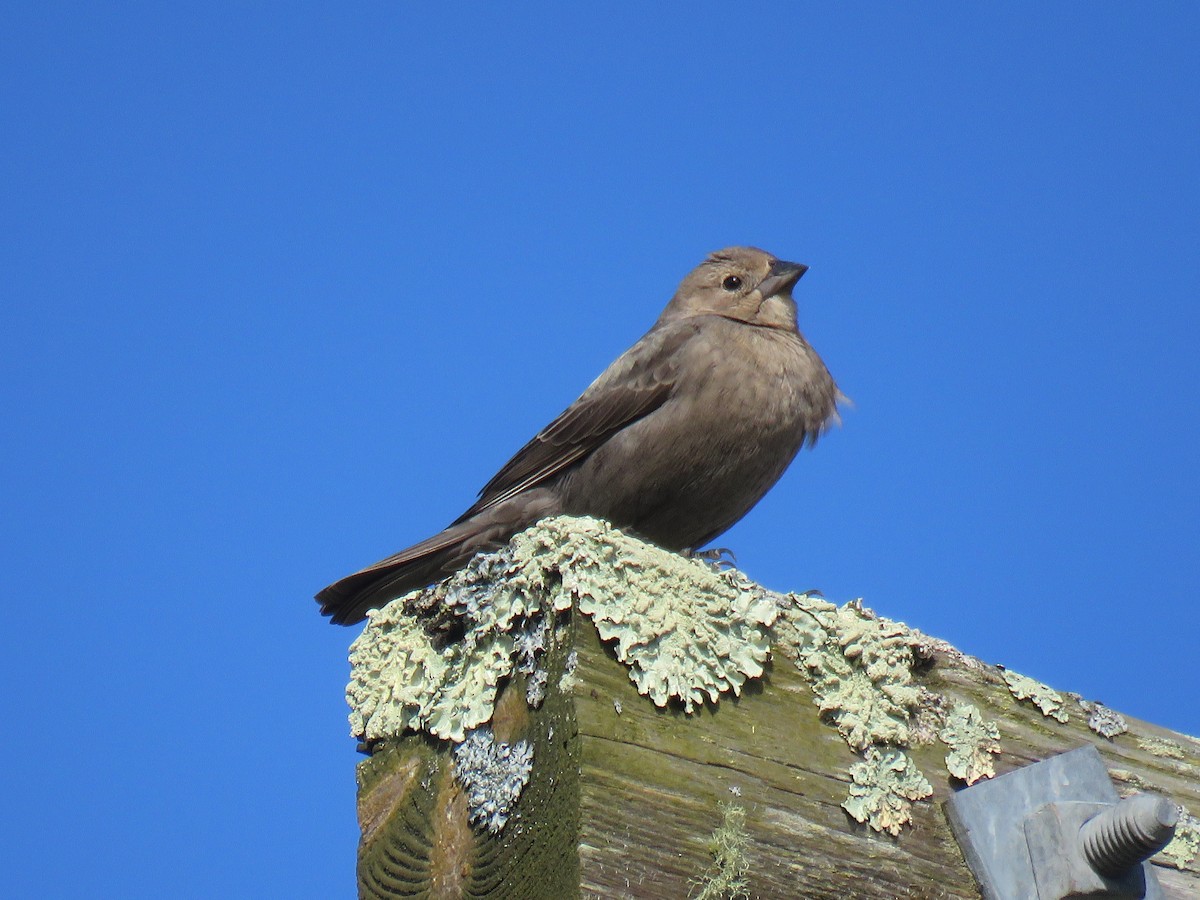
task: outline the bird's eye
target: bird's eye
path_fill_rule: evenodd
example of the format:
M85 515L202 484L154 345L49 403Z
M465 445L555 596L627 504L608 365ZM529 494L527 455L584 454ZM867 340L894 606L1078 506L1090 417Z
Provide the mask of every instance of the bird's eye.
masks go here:
M742 279L735 275L730 275L725 278L722 283L722 287L727 291L733 292L738 290L742 285Z

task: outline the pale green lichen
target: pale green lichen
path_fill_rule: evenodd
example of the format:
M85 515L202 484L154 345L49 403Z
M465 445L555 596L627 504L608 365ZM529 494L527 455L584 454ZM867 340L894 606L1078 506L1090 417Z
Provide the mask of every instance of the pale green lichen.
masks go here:
M898 749L884 749L869 747L862 761L852 766L850 772L853 781L848 799L841 805L856 821L867 824L873 829L896 836L900 833L902 826L912 821L912 803L932 795L932 786L908 756Z
M425 731L440 738L461 742L466 731L490 720L500 682L513 671L518 636L542 611L538 594L527 589L511 555L501 551L478 558L438 588L445 606L459 611L464 629L463 638L439 649L419 621L406 610L404 597L371 614L366 629L350 647L351 681L346 691L352 735L370 741L398 736L408 729ZM497 569L503 567L508 577L496 578Z
M1180 806L1180 813L1173 839L1153 860L1157 862L1163 862L1176 868L1194 870L1200 869L1197 865L1200 861L1200 818L1190 815L1185 807Z
M1014 697L1019 700L1029 699L1046 717L1051 717L1062 723L1067 723L1069 719L1062 695L1045 685L1033 679L1010 670L1004 670L1003 675L1004 679Z
M1182 745L1170 740L1153 736L1138 736L1137 743L1140 748L1156 756L1179 760L1186 759L1186 754Z
M909 719L919 703L920 689L913 681L911 670L913 662L909 632L903 624L872 616L851 604L814 612L815 619L826 631L827 639L801 655L802 664L811 672L815 700L823 715L836 726L849 745L857 751L875 744L907 745L909 739Z
M946 757L947 768L951 775L964 781L969 785L982 779L994 777L995 771L993 756L1000 753L999 731L995 723L986 721L978 709L971 704L959 703L951 709L944 728L939 733L939 738L951 748Z
M723 801L720 805L723 822L714 830L709 843L709 850L713 857L713 864L701 880L692 883L693 890L698 888L700 892L694 895L694 900L749 900L747 875L749 871L749 863L745 850L748 843L748 835L745 829L745 810L741 806Z
M931 795L930 784L900 747L938 736L950 746L947 770L970 783L994 774L992 755L999 753L997 729L969 705L945 712L947 701L913 683L914 651L929 659L953 649L851 603L839 608L811 594L773 594L733 570L726 571L652 547L593 518L550 518L514 537L504 549L477 557L443 584L402 598L369 615L368 626L351 647L352 678L347 690L352 734L371 742L418 730L456 742L491 719L499 686L514 672L524 673L528 705L539 706L550 686L542 661L572 606L591 617L640 692L661 706L677 699L687 712L762 675L773 644L811 676L816 704L863 759L851 768L853 783L844 808L857 820L895 836L911 818L912 803ZM1062 694L1008 670L1003 676L1015 698L1031 700L1045 715L1067 722ZM1200 848L1200 821L1186 816L1163 857L1182 867L1192 865ZM527 745L494 745L499 760L523 776L504 781L501 793L515 803L532 762ZM1124 729L1124 720L1099 704L1091 704L1091 728L1110 737ZM717 870L734 873L719 889L734 897L744 889L735 854L715 854ZM508 813L485 798L473 822L498 830ZM1158 738L1138 738L1142 748L1162 756L1185 758L1180 745ZM556 687L566 692L574 689L577 656L572 649ZM474 744L460 767L481 772L491 764ZM709 878L700 897L715 897L717 880Z
M688 712L728 691L738 694L747 679L759 677L770 652L771 628L780 611L773 597L737 572L719 572L702 562L652 547L593 518L550 518L515 536L503 550L475 557L464 569L431 590L422 606L454 615L463 636L439 648L410 609L418 591L369 614L368 626L351 647L352 679L347 689L352 734L369 741L395 737L410 729L458 742L468 730L489 721L500 683L516 669L528 675L527 700L535 706L543 699L546 679L538 670L553 614L575 607L593 619L603 640L611 641L637 689L660 707L677 698ZM569 669L558 686L565 689L572 681Z
M706 699L715 702L721 693L732 691L736 696L747 679L760 676L770 651L770 629L779 611L772 598L738 573L718 572L701 561L657 550L594 519L575 519L564 525L553 519L542 523L541 529L552 533L564 553L560 587L595 624L603 640L612 641L615 654L627 667L637 689L660 707L677 698L689 712Z
M819 613L831 614L837 609L835 605L812 593L789 593L773 595L780 614L772 628L775 647L797 665L803 666L802 660L804 655L822 646L828 638L828 633L817 617Z

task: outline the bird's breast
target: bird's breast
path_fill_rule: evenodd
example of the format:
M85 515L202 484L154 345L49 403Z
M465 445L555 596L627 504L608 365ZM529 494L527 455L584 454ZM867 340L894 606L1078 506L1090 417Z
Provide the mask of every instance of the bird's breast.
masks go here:
M805 442L814 440L835 410L837 389L819 357L798 334L720 320L688 346L679 360L671 396L662 406L612 436L563 481L566 506L600 516L673 549L701 546L740 519L778 479Z

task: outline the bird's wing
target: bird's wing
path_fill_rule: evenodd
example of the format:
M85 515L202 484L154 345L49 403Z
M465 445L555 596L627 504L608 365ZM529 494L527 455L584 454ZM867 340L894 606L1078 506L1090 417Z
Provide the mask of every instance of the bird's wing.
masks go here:
M681 321L654 328L608 367L578 399L509 460L481 491L477 502L452 524L456 524L543 481L585 457L613 434L655 410L665 402L674 387L680 349L696 332L695 322Z

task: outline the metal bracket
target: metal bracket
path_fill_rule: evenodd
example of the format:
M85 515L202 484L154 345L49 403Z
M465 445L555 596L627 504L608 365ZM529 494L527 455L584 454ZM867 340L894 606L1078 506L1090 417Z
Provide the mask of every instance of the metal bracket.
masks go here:
M1120 802L1098 751L1090 744L956 792L945 804L950 824L986 900L1068 900L1072 898L1095 898L1163 900L1163 893L1147 860L1172 838L1179 809L1160 795L1140 794Z

